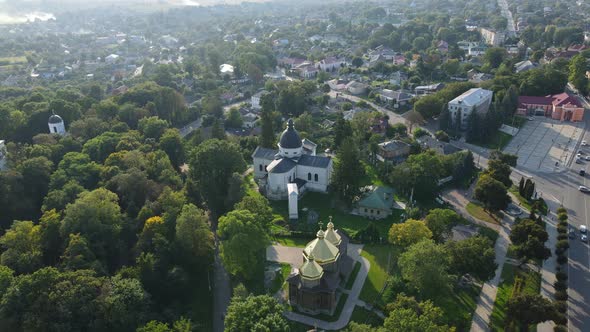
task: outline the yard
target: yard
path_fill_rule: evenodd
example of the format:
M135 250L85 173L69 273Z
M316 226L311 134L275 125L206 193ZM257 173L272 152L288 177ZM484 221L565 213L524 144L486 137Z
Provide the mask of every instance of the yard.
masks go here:
M498 130L494 136L486 143L480 145L483 147L491 149L496 149L501 150L512 140L513 136L510 135L505 133Z
M325 228L330 216L337 229L342 229L352 237L359 231L363 229L369 224L370 220L360 216L351 215L331 194L325 194L314 192L306 192L299 201L299 221L292 225L293 230L313 231L318 229L317 223L308 223L308 214L311 209L318 214L317 222L323 222ZM379 231L382 237L386 237L391 225L400 221L402 210L394 210L394 213L386 219L373 221ZM274 213L281 216L284 220L288 220L288 210L287 201L271 201L271 205Z
M359 296L360 299L368 303L373 303L384 287L388 278L390 272L394 270L394 266L401 251L401 249L388 245L374 245L370 244L364 246L361 256L367 259L371 263L367 278Z
M498 287L498 291L491 318L491 327L492 331L504 331L505 329L506 308L507 304L513 293L530 294L539 294L541 283L541 276L539 273L521 269L516 266L507 263L504 264L500 283ZM517 279L521 280L518 284L519 292L513 290Z
M383 320L373 312L359 306L356 306L353 312L351 317L351 321L361 324L367 324L376 327L383 325Z
M456 287L451 293L438 299L435 304L443 310L444 314L444 318L448 325L457 327L457 331L468 331L470 328L473 314L476 308L476 301L481 289L481 287L474 285L473 285L462 288Z
M484 210L484 209L480 204L473 202L469 202L471 203L468 203L466 207L465 207L468 213L475 218L479 219L486 222L494 224L499 224L501 219L499 216L491 214Z

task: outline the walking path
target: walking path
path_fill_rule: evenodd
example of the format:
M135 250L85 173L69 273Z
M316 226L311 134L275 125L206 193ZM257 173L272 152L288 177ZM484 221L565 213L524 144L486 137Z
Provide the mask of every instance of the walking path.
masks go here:
M338 319L333 322L329 322L311 317L306 315L300 314L290 311L285 312L284 316L290 320L325 330L339 330L344 328L349 322L353 311L356 305L360 305L358 297L367 277L370 266L370 262L360 255L363 246L359 245L349 244L348 249L348 254L352 259L361 262L361 267L352 288L348 292L348 296ZM279 261L283 259L285 263L301 265L302 261L301 252L303 248L289 247L278 245L274 245L267 248L267 260Z
M471 332L490 331L489 325L492 311L496 297L504 263L505 264L508 247L510 243L509 235L512 222L508 217L505 217L499 231L499 235L495 245L496 262L498 265L494 278L485 283L483 286L478 300L476 309L472 319Z

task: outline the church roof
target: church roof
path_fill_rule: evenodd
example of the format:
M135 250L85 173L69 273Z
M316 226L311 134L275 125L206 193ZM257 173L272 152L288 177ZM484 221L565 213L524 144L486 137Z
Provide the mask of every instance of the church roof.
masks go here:
M265 148L258 146L252 155L253 158L257 158L269 160L274 160L275 156L278 152L277 150Z
M304 256L309 257L311 254L317 262L322 263L328 263L334 261L338 258L339 254L339 249L334 245L325 239L325 234L323 230L319 230L317 233L317 238L307 244L303 251L304 252Z
M314 167L321 168L327 168L331 160L331 158L327 157L315 156L303 154L299 159L298 161L298 165Z
M49 117L48 122L48 123L53 124L62 123L63 121L63 120L59 115L53 114Z
M316 262L315 262L314 258L312 254L310 254L299 270L301 275L304 279L311 280L316 280L322 277L324 272L322 267Z
M292 160L288 158L281 158L283 159L278 159L271 162L267 167L268 174L269 173L273 173L278 174L285 173L293 169L297 164Z
M327 229L325 232L325 239L329 241L336 246L340 244L342 240L340 235L334 230L334 224L330 221L327 225Z
M291 149L300 148L302 145L301 139L298 133L294 128L293 121L289 118L287 129L285 129L281 135L280 139L279 144L281 148Z

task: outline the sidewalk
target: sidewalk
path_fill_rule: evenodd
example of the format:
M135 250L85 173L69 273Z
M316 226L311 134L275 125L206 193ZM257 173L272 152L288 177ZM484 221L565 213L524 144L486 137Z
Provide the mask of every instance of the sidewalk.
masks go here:
M503 225L499 227L499 236L495 245L496 262L498 265L494 278L485 283L483 286L478 300L476 309L472 319L471 332L490 331L489 325L491 315L496 297L504 263L505 263L507 251L510 244L509 234L512 221L506 216L503 221Z

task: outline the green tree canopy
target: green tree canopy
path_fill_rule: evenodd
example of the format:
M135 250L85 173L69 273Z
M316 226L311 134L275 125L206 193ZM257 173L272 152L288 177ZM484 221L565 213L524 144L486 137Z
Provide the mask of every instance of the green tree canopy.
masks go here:
M389 242L396 246L405 247L415 244L425 239L431 239L433 234L423 221L419 220L409 219L404 222L397 224L393 224L390 229L388 234L388 238Z
M495 259L494 245L488 238L481 236L476 236L460 241L447 241L446 247L450 255L450 270L459 275L469 274L483 281L487 281L494 277L497 266Z
M451 226L461 220L461 217L454 211L450 209L431 209L428 213L424 220L425 223L432 233L432 238L437 242L442 242L451 235Z
M224 323L226 332L259 331L282 331L286 332L290 331L289 325L282 315L284 308L272 297L268 295L264 295L254 296L250 295L244 299L242 298L233 298L228 308Z
M406 252L402 253L399 258L398 263L403 277L407 282L409 286L416 290L416 292L422 296L429 297L435 297L445 292L449 287L452 279L449 270L450 257L444 246L435 244L432 240L424 240L409 247Z

